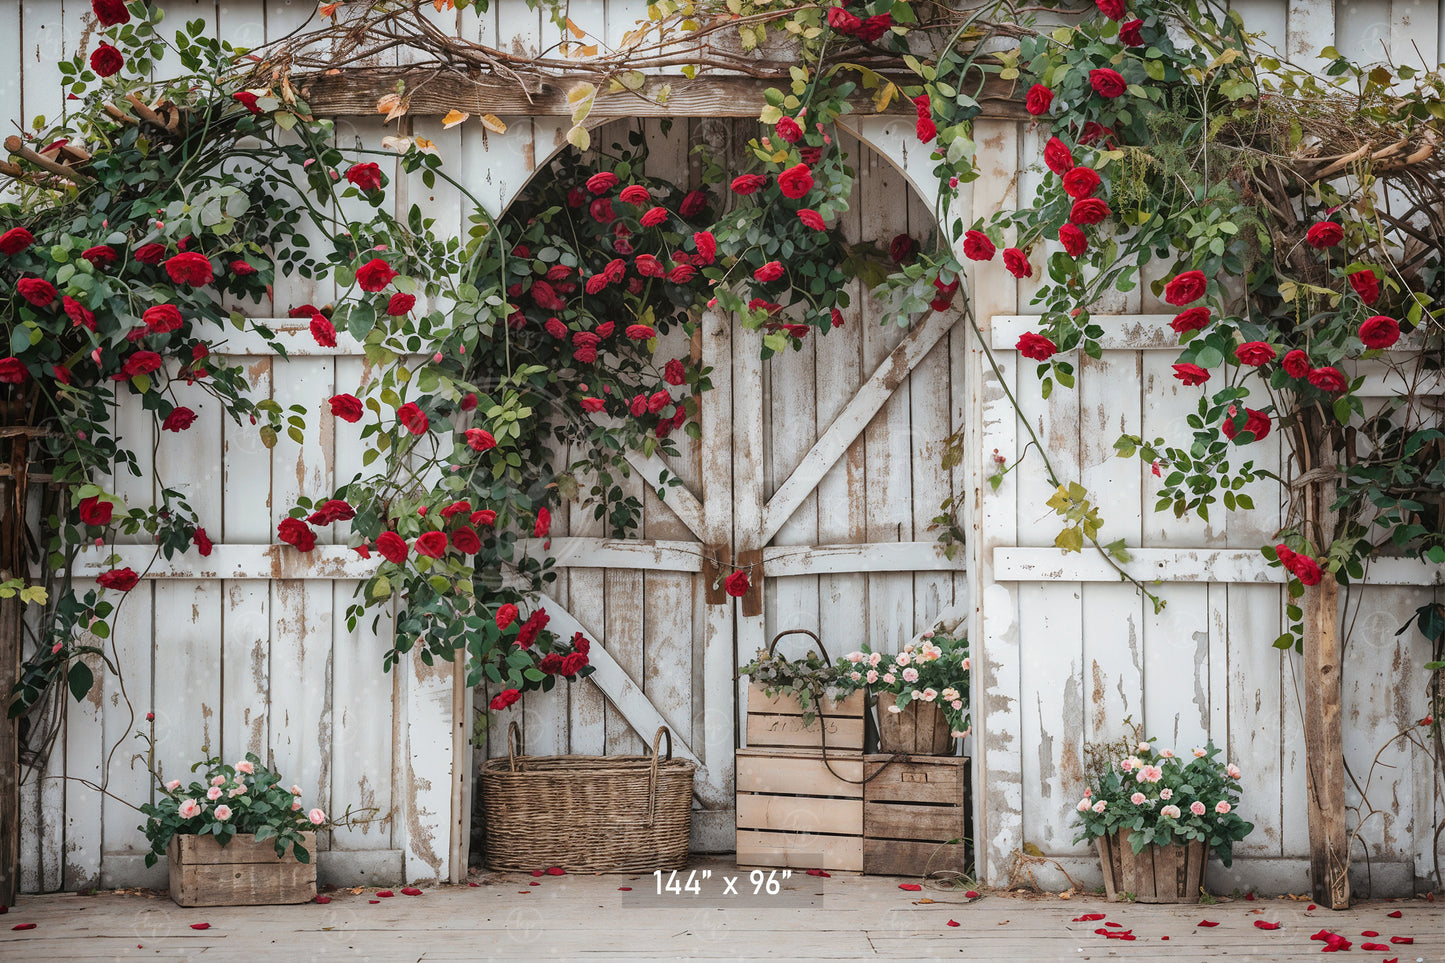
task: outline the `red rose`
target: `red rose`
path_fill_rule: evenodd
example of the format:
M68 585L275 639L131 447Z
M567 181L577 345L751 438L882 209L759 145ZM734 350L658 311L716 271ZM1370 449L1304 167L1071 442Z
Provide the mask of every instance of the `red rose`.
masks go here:
M568 328L558 319L554 317L548 319L543 326L545 330L555 338L564 339L568 336Z
M1032 332L1025 332L1019 339L1015 347L1024 357L1039 361L1046 361L1058 351L1056 344L1046 337Z
M114 504L97 496L91 496L81 500L78 506L79 517L84 524L98 527L107 525L112 521Z
M951 304L954 296L960 285L961 279L957 277L951 282L945 284L941 282L941 276L934 279L934 286L938 293L930 303L930 307L935 310L946 310Z
M1071 198L1080 199L1090 197L1100 186L1101 178L1095 171L1090 168L1080 166L1072 169L1062 177L1062 183L1065 191Z
M1074 168L1075 163L1071 150L1056 136L1050 138L1044 150L1044 160L1049 169L1061 177Z
M574 208L578 208L587 203L586 196L581 187L574 187L567 193L567 202L569 207Z
M1317 249L1325 249L1339 244L1343 237L1343 229L1341 225L1330 221L1323 221L1311 225L1306 234L1306 242Z
M196 418L195 412L190 408L183 406L178 406L172 410L163 421L162 429L178 433L191 427Z
M932 141L937 135L937 127L931 117L922 116L917 118L915 130L918 140L922 143L926 144Z
M1027 92L1025 106L1028 113L1034 116L1039 116L1047 113L1054 97L1052 90L1036 82Z
M779 187L784 196L793 199L799 199L806 195L814 185L814 179L810 170L806 164L801 163L781 172L778 176Z
M0 253L9 256L19 253L29 247L34 241L33 235L24 227L14 227L0 234Z
M194 532L192 541L199 551L200 556L207 557L212 553L214 546L205 529L198 527Z
M336 417L350 423L356 423L362 418L364 411L362 402L354 395L347 393L342 393L329 398L331 413Z
M36 307L45 307L51 304L57 296L57 291L51 283L41 278L29 277L21 277L16 284L16 288L21 297Z
M1350 285L1365 304L1372 305L1378 299L1380 292L1379 281L1371 269L1362 269L1347 276Z
M1182 307L1204 296L1208 284L1202 271L1193 270L1178 275L1167 283L1165 289L1165 301L1174 306Z
M1175 377L1187 386L1196 386L1205 383L1210 377L1210 371L1191 363L1181 363L1173 365Z
M303 553L312 551L315 546L315 532L299 518L287 517L278 524L278 535L281 541L292 545Z
M472 509L470 502L464 500L453 503L440 511L440 515L444 518L449 520L460 514L470 513Z
M1125 15L1125 6L1123 0L1095 0L1096 7L1107 17L1112 20L1118 21Z
M862 26L862 22L859 18L840 6L834 6L828 10L827 21L831 27L841 33L852 36L856 35Z
M236 101L244 106L248 111L254 115L259 115L261 111L258 105L258 97L254 92L242 90L233 93L232 98Z
M747 573L741 570L734 570L724 581L724 588L727 594L734 597L741 597L747 594L751 586Z
M613 172L603 171L591 175L585 183L588 190L595 195L599 195L608 192L619 183L619 178Z
M800 209L797 213L798 219L806 226L813 230L818 231L826 230L826 224L821 216L815 210L806 208Z
M1282 366L1288 375L1294 378L1306 377L1311 369L1307 353L1300 349L1295 349L1288 352L1282 360Z
M625 333L628 338L632 340L643 341L648 340L656 336L655 330L650 326L639 324L632 324L625 329Z
M637 256L634 262L634 268L638 276L654 278L665 277L666 270L658 260L652 254L642 254Z
M364 192L368 192L379 189L382 185L382 174L377 163L370 162L355 164L348 169L344 175L346 180Z
M474 525L480 525L488 527L494 526L497 515L495 511L487 509L483 509L472 513L469 519L470 523Z
M610 198L595 198L588 206L589 214L596 222L604 224L611 223L616 217Z
M1077 258L1087 250L1087 238L1084 232L1074 224L1066 223L1059 228L1058 236L1067 253L1072 257Z
M558 674L568 677L574 676L581 672L588 664L588 658L584 653L573 652L563 658Z
M654 414L659 413L673 401L668 391L661 390L656 392L647 399L647 410Z
M1091 86L1095 92L1104 97L1115 98L1126 92L1127 84L1123 77L1116 71L1110 68L1098 68L1090 71L1089 77Z
M118 72L124 65L124 57L116 48L106 43L100 43L89 59L90 66L95 73L102 78L111 76Z
M571 640L572 647L574 652L583 655L589 655L591 642L580 632L575 632Z
M775 125L775 131L780 138L788 143L796 143L803 135L802 129L792 117L782 116Z
M318 526L328 525L334 522L350 520L355 517L355 510L348 502L338 499L330 499L325 502L306 519L308 523Z
M671 359L666 364L664 370L664 379L669 385L679 386L683 384L686 379L685 368L682 362L678 359Z
M438 558L445 554L448 544L446 533L439 531L428 531L417 538L415 542L415 549L418 555L434 558Z
M240 259L230 262L229 266L232 274L238 277L245 277L257 274L257 269L245 261Z
M1256 367L1264 364L1276 358L1276 350L1266 342L1254 341L1244 343L1236 347L1235 355L1241 364Z
M1289 561L1285 562L1285 567L1300 580L1303 585L1309 586L1318 585L1322 578L1322 571L1319 565L1311 556L1291 553Z
M639 206L649 203L651 196L646 187L639 185L630 185L621 191L619 198L624 202L635 206Z
M629 404L629 412L635 417L640 417L648 412L647 396L640 393L634 397Z
M520 697L520 692L516 689L509 688L504 690L492 699L489 704L490 709L494 711L504 710L517 702Z
M685 195L679 209L682 216L686 218L691 218L701 213L707 205L707 193L702 190L694 190Z
M547 508L543 507L538 509L537 516L534 525L534 536L540 538L546 537L549 533L551 521L551 514Z
M1188 309L1180 313L1170 322L1170 326L1175 332L1182 334L1189 331L1200 330L1207 326L1210 322L1211 313L1209 308L1201 306Z
M152 373L161 367L162 360L159 354L151 351L141 350L134 353L125 361L119 374L113 377L113 380L121 380L139 375Z
M1340 393L1347 390L1348 384L1342 373L1333 367L1312 368L1307 377L1310 384L1319 389L1331 393Z
M468 555L475 554L481 550L480 538L474 530L465 526L454 531L451 537L453 545L461 552Z
M148 243L135 250L134 257L138 262L151 265L159 263L165 257L165 247L158 243Z
M573 352L573 359L579 363L584 364L589 364L594 363L597 359L598 353L596 348L586 347L580 348Z
M126 568L114 569L101 574L97 578L97 582L101 587L126 592L131 590L137 585L139 577L137 573L127 566Z
M399 274L386 261L380 258L373 258L356 271L356 280L362 290L371 293L379 292Z
M696 275L696 268L688 264L679 264L668 272L667 278L671 283L684 284L690 282Z
M405 561L409 550L407 542L394 531L385 531L378 537L376 546L379 553L392 564L400 564Z
M179 329L183 323L183 318L178 308L170 304L160 304L146 309L142 316L142 320L150 330L156 333L167 333Z
M326 317L318 313L311 318L309 327L311 334L318 345L324 347L335 347L337 344L335 327Z
M1250 440L1254 441L1263 440L1271 432L1271 421L1268 415L1256 410L1246 408L1247 418L1242 426L1236 427L1235 420L1236 414L1235 409L1231 406L1229 415L1221 425L1221 433L1231 440L1235 440L1240 432L1249 432L1252 436Z
M976 230L970 230L965 233L963 240L963 250L966 258L976 261L987 261L992 259L996 251L994 244L984 233Z
M753 277L759 282L768 283L777 280L783 276L784 270L779 261L774 260L766 263L756 269L753 273Z
M1120 42L1127 46L1139 46L1144 43L1140 32L1144 22L1140 18L1121 24L1119 31Z
M91 0L92 9L99 24L106 27L128 23L131 17L126 5L126 0Z
M416 300L414 295L399 293L395 293L389 300L385 309L387 314L393 316L402 316L408 314L414 307Z
M520 648L527 649L534 643L541 630L545 628L551 618L545 610L539 608L519 628L515 644Z
M751 174L746 174L735 177L730 186L733 192L740 195L750 195L767 184L768 179L765 175Z
M63 296L62 301L62 306L66 314L73 322L74 326L83 326L92 331L96 331L95 315L78 302L69 296Z
M118 260L118 254L113 248L107 245L96 245L81 252L81 256L99 270Z
M656 206L651 208L641 216L640 221L641 225L647 227L655 227L664 223L669 217L668 211L664 207Z
M1032 266L1024 253L1017 248L1010 247L1005 249L1003 253L1003 263L1008 271L1017 278L1024 278L1032 275Z
M500 606L495 614L495 623L500 630L504 630L516 621L518 614L518 609L516 605L511 603L505 603Z
M1071 209L1070 220L1074 223L1081 225L1092 225L1098 223L1108 217L1112 213L1107 203L1100 199L1091 197L1086 197L1074 201Z
M68 385L72 383L73 378L70 369L61 364L53 364L52 369L55 377L58 382Z
M1382 315L1377 315L1369 318L1362 324L1359 330L1359 336L1366 349L1383 349L1396 343L1400 336L1400 327L1397 321L1390 317Z
M537 668L546 675L553 675L559 672L563 660L561 655L555 652L546 654L537 664Z
M884 13L868 17L862 21L856 33L857 37L865 42L871 43L876 41L892 27L891 13Z
M165 262L165 270L174 283L198 286L210 283L214 277L211 262L204 256L195 252L183 252L172 257Z
M901 265L912 262L918 250L918 243L907 233L895 235L890 244L890 258L896 264Z
M602 399L588 396L581 399L579 404L583 411L593 413L602 411L605 407L605 403Z
M408 402L397 409L397 419L412 435L419 435L427 430L429 423L428 416L413 402Z

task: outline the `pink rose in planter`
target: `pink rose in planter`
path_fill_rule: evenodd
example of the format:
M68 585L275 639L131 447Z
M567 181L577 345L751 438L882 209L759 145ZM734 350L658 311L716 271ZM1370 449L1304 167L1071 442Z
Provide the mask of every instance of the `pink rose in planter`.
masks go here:
M178 812L181 817L185 819L190 819L199 814L201 810L200 804L195 799L186 799L180 804Z
M234 768L238 772L250 775L254 775L254 765L248 761L242 761L235 764Z
M308 815L309 821L314 825L320 825L326 821L325 813L320 808L313 808Z
M214 801L220 798L224 791L218 786L212 786L207 793L207 800Z
M1215 812L1222 815L1229 813L1232 807L1227 801L1221 800L1215 806Z
M165 784L167 791L174 791L179 788L181 784L181 780L177 779L173 779Z
M910 666L902 671L902 677L904 681L909 683L916 682L919 676L917 669Z
M1201 816L1205 814L1206 808L1202 802L1195 800L1190 806L1190 812L1196 816Z
M1141 792L1136 792L1131 795L1130 802L1135 805L1144 805L1147 801L1147 797Z
M229 819L233 812L229 806L223 804L216 808L215 813L217 820L223 821Z

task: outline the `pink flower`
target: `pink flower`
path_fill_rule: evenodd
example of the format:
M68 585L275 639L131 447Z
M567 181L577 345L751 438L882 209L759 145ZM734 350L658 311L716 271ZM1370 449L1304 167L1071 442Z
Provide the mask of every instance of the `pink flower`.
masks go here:
M1166 787L1160 791L1160 799L1166 801L1171 800L1173 793L1172 789Z
M223 793L221 786L212 786L207 793L207 800L214 801L221 797Z
M1181 812L1178 807L1171 804L1163 807L1160 811L1161 816L1168 818L1176 819L1180 817Z
M1207 754L1206 750L1201 747L1195 747L1192 751L1195 758L1204 758Z
M1232 808L1229 802L1221 800L1214 807L1216 813L1223 815L1224 814L1228 814Z
M1161 750L1159 754L1161 758L1175 758L1175 752L1170 749Z
M222 786L226 781L226 777L222 775L217 775L210 780L210 786Z
M1144 805L1147 801L1147 797L1141 792L1135 791L1130 798L1130 802L1135 805Z
M1095 813L1102 813L1107 809L1107 804L1105 800L1101 799L1094 803L1092 808Z
M912 683L918 681L919 675L917 668L911 667L903 669L902 676L905 682Z
M243 760L235 764L234 768L238 772L253 776L255 771L254 766L251 762Z
M229 819L233 812L229 806L223 804L217 807L215 811L216 819L222 821Z
M1088 797L1080 799L1076 807L1079 812L1087 812L1092 808Z
M181 784L181 780L177 779L173 779L165 784L166 789L173 792L179 788Z
M1207 812L1206 807L1202 802L1195 800L1189 807L1192 814L1196 816L1202 816Z
M302 793L302 789L297 785L293 785L289 790L292 795L299 797Z
M895 675L891 672L885 672L882 677L885 684L890 685L894 684L897 680Z
M1242 774L1241 770L1234 764L1228 764L1226 768L1227 775L1232 779L1238 780Z
M199 814L201 810L201 806L196 800L188 798L182 801L179 807L178 812L183 819L189 819L194 817Z
M1163 773L1161 767L1150 765L1145 765L1140 768L1137 778L1137 782L1144 782L1157 783L1162 777Z
M326 820L326 814L319 808L314 808L309 811L308 816L309 821L314 825L322 825Z

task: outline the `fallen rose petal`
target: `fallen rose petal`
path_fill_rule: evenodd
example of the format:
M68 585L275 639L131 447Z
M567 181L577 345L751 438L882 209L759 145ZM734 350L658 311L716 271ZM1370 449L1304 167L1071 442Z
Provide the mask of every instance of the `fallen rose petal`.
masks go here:
M479 884L475 882L470 882L469 881L468 886L474 888L479 886Z
M1412 937L1397 937L1390 937L1390 942L1394 944L1405 945L1413 944L1414 941Z
M980 894L978 892L970 890L965 892L965 897L969 899L975 899L979 898Z
M823 878L831 878L830 874L820 869L811 869L806 871L806 875Z
M899 884L898 888L902 890L915 892L917 891L921 891L922 888L920 884L905 883L903 884Z
M546 874L541 870L534 870L529 874L535 877L540 877Z
M412 896L419 896L423 894L421 889L413 887L402 888L403 895Z
M1361 936L1366 937L1375 937L1379 936L1379 932L1371 930L1366 931L1362 931Z
M377 899L371 899L370 898L369 903L373 904L377 904L381 901Z
M1166 935L1160 937L1161 940L1166 941L1170 940L1170 936Z
M528 884L528 885L533 887L540 886L540 883L533 881Z
M1102 927L1099 928L1095 928L1097 929L1093 932L1098 935L1110 936L1110 931Z
M190 924L190 926L193 930L207 930L210 928L210 924L206 922L196 923Z
M1367 942L1361 944L1361 949L1368 951L1385 951L1390 948L1387 944Z
M36 928L36 923L23 923L22 924L18 924L12 927L12 930L28 930Z
M1390 958L1382 960L1382 963L1399 963L1398 958Z
M951 927L959 927L961 924L954 920L951 919L947 921L947 925Z
M1119 923L1115 922L1104 922L1106 927L1114 928L1118 928L1122 929L1123 925Z
M1397 910L1387 914L1388 917L1397 919L1402 918L1402 911Z
M1216 927L1220 924L1216 921L1201 920L1200 922L1195 925L1202 927Z
M1245 894L1244 899L1247 901L1255 901L1255 894L1252 892Z
M1260 929L1271 930L1280 929L1281 924L1277 922L1268 922L1261 920L1254 921L1254 926Z
M565 875L565 870L557 866L546 869L546 875L555 876Z
M317 896L314 901L319 904L327 904L332 901L332 897L326 896Z
M1310 940L1315 941L1328 941L1334 934L1330 931L1323 929L1310 937Z
M1313 911L1318 908L1316 904L1309 904L1307 907L1307 911Z
M619 887L619 891L625 891L623 892L632 891L632 887Z
M395 895L392 890L383 890L381 891L377 891L375 895L380 898L389 898Z
M1106 914L1100 913L1089 913L1073 919L1072 922L1095 921L1106 919Z

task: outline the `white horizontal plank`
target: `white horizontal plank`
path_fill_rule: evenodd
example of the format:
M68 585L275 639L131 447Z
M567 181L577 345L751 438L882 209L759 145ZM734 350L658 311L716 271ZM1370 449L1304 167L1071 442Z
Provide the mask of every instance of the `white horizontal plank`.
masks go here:
M76 571L77 576L92 577L111 568L131 568L144 578L201 580L212 579L275 579L362 580L370 578L381 561L379 557L364 559L347 546L318 544L313 551L304 554L286 545L217 544L209 556L203 557L192 551L165 560L151 547L140 545L120 545L113 548L87 548L77 558ZM107 561L112 555L119 556L112 565Z
M250 318L249 324L265 326L272 331L275 341L285 347L288 357L362 356L364 352L363 344L344 331L338 330L336 334L337 345L323 348L310 333L309 320L286 318ZM228 330L221 342L214 347L215 353L227 356L273 356L278 354L268 341L251 326L242 331Z
M1132 314L1128 315L1091 315L1090 320L1104 329L1104 335L1098 340L1103 350L1158 350L1179 348L1178 335L1168 326L1174 314ZM1037 330L1041 322L1041 315L997 315L992 318L990 345L993 350L1015 350L1019 337L1025 333Z
M1270 566L1257 550L1200 549L1130 549L1134 559L1123 568L1142 582L1284 583L1284 570ZM1083 582L1119 582L1120 576L1098 552L1066 553L1052 547L998 547L992 555L997 582L1050 581ZM1445 586L1445 566L1430 564L1413 559L1385 558L1374 560L1366 571L1366 585Z
M696 573L701 571L704 546L696 542L675 540L610 539L591 537L562 537L552 537L550 550L544 549L542 539L525 539L518 542L520 549L533 556L552 554L558 567L636 569Z
M945 557L937 542L900 542L902 543L840 544L809 546L776 546L763 549L764 571L767 577L873 572L951 571L963 572L965 568L963 557L951 560Z

